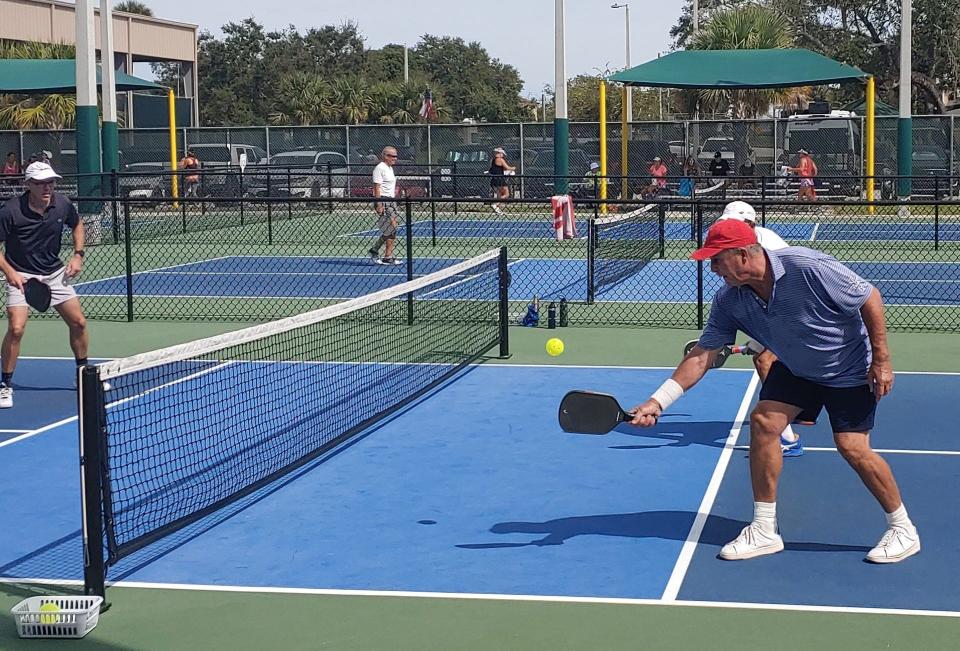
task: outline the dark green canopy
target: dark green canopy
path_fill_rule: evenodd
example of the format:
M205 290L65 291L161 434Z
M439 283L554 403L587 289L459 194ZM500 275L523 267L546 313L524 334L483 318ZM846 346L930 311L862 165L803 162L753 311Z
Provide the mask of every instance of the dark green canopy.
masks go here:
M30 94L39 93L76 93L76 62L72 59L1 59L0 64L0 93ZM157 90L165 90L166 88L153 82L116 71L116 91ZM99 63L97 69L97 85L101 85L101 73Z
M855 67L849 66L805 49L767 49L763 50L693 50L679 51L609 76L607 80L633 86L682 88L749 89L793 87L865 80L869 75Z

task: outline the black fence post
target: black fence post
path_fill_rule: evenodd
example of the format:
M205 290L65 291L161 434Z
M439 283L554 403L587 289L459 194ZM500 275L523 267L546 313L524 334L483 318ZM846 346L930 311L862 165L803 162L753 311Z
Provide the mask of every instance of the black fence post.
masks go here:
M332 190L332 163L328 162L326 165L326 174L327 196L328 200L327 205L327 213L333 213Z
M454 214L458 214L458 208L457 199L459 195L457 164L455 160L451 165L453 194L454 201L453 206L454 210Z
M207 206L205 200L202 200L207 196L206 183L206 173L201 170L199 175L200 187L199 191L201 198L201 214L206 216L207 210Z
M667 212L665 203L659 203L657 208L658 212L658 232L659 256L661 259L665 258L665 247L666 235L665 233L666 217Z
M412 213L412 205L408 196L405 200L405 219L406 241L406 261L407 281L413 280L414 276L413 261L413 236ZM407 294L407 317L408 325L413 325L414 319L414 297L412 292Z
M133 283L133 273L130 210L129 202L125 201L123 205L124 223L125 259L127 321L132 322L134 318Z
M599 215L599 210L598 191L599 185L595 177L593 191L594 196L592 217L588 218L587 231L587 296L586 300L587 304L593 304L595 300L595 268L596 242L597 238L596 229L596 221Z
M703 262L697 260L697 328L702 330L703 326L704 290ZM703 245L703 213L701 204L697 202L695 211L696 219L696 243L699 250Z
M187 208L188 200L185 196L179 202L181 210L181 220L182 224L181 229L183 234L187 233L188 229Z
M245 222L245 216L244 209L245 211L244 192L244 175L242 169L238 175L238 190L240 205L240 225L243 226Z
M266 184L267 188L266 193L267 193L266 200L268 234L268 244L273 244L272 201L271 197L272 187L272 182L270 169L268 165L266 172L267 183Z
M500 248L498 263L499 283L498 289L499 309L499 357L505 358L510 356L509 337L509 292L510 278L509 274L507 250L505 246Z
M103 444L106 426L102 416L105 412L103 392L97 368L90 365L78 368L79 453L80 452L83 561L84 567L84 594L105 597L105 587L106 570L103 547L102 471L104 467ZM100 608L105 611L108 606L105 602Z
M766 177L762 175L761 180L761 226L766 228Z
M288 220L292 220L292 204L289 200L292 196L292 185L291 170L289 166L286 168L287 176L287 197Z
M112 170L110 178L111 192L111 214L112 220L111 228L113 236L113 243L118 244L120 239L119 234L119 207L117 201L119 194L119 176L117 170Z
M940 228L939 219L940 212L939 211L940 206L939 189L939 178L935 177L934 180L935 187L934 196L934 237L935 251L939 251L939 226Z

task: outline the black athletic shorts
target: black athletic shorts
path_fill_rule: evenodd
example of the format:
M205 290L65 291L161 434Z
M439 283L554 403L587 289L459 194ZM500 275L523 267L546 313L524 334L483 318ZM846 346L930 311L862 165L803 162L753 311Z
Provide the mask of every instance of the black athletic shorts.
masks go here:
M826 408L833 432L868 432L873 428L877 403L873 393L867 384L853 387L829 387L795 376L781 361L776 361L772 366L768 375L761 388L760 400L771 400L797 406L803 411L795 418L795 422L815 422L822 409Z

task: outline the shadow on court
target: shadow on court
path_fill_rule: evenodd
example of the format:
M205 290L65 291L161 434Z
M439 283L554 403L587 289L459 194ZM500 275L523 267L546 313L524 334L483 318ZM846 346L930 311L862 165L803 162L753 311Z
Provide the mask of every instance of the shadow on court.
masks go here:
M667 510L631 513L578 516L550 520L543 522L505 522L494 525L489 531L496 534L546 534L541 538L526 542L515 542L464 544L456 546L465 549L490 549L535 546L561 545L578 536L591 535L633 538L657 538L669 540L685 541L696 518L696 512ZM720 516L709 515L698 543L719 548L736 537L747 522ZM852 552L865 553L870 548L857 545L842 545L823 542L792 542L786 539L785 544L787 550L811 552Z
M653 427L644 429L625 424L620 425L614 430L618 433L641 439L660 439L666 442L658 443L631 445L610 445L610 449L637 450L666 447L685 447L693 445L700 445L709 447L722 448L728 436L732 424L728 421L684 422L673 423L662 421ZM669 414L676 417L686 414Z

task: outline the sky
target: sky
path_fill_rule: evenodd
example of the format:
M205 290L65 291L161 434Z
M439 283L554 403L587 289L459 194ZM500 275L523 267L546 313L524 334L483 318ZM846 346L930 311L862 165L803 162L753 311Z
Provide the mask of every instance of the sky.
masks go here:
M252 17L269 30L280 29L292 24L302 33L312 26L357 22L368 48L378 48L389 43L414 45L423 34L460 37L468 42L479 41L492 57L517 68L524 83L524 95L538 98L545 85L554 83L554 0L324 0L143 0L159 18L195 24L219 37L221 25ZM566 33L567 77L619 69L625 66L625 9L611 9L612 0L566 0ZM630 4L631 42L631 64L637 65L668 51L670 46L669 30L681 13L682 0L633 0Z

